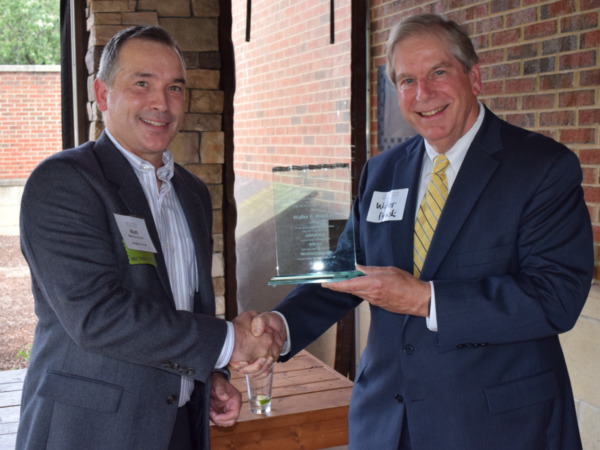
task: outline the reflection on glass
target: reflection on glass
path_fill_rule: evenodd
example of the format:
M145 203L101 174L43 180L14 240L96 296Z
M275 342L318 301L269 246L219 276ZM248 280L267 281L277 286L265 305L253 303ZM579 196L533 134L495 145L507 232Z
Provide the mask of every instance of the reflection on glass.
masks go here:
M408 123L401 113L398 102L398 94L396 88L391 82L387 76L386 68L385 64L378 66L377 89L377 109L378 153L390 149L411 138L417 134L416 130Z
M245 41L247 0L232 0L232 39L235 51L234 142L235 196L237 215L235 252L238 311L270 311L293 289L293 285L268 286L268 282L276 274L275 225L272 180L272 168L278 166L351 163L350 87L352 0L335 0L335 44L330 44L330 2L297 0L252 0L252 34L250 43ZM335 328L328 337L309 350L333 367L335 354Z
M351 213L350 191L351 187L349 164L343 163L278 167L273 168L273 189L275 216L277 268L277 276L272 278L269 285L311 283L341 280L361 275L356 269L356 262L353 223Z

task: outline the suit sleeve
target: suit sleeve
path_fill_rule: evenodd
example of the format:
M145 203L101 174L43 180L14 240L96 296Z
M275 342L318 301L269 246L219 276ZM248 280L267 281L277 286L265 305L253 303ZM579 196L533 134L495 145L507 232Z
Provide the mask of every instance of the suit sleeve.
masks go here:
M140 291L127 289L128 266L118 257L115 245L114 218L100 198L98 181L90 180L88 174L64 159L55 158L44 162L31 176L24 191L21 210L21 234L22 248L31 269L33 286L38 300L42 297L74 343L82 349L108 357L164 370L163 366L168 360L195 370L194 379L207 382L221 349L226 335L226 322L214 317L176 310L169 305L170 300L164 292ZM148 270L148 277L158 276L151 265L138 270Z
M592 282L594 259L590 217L583 198L581 169L577 157L571 152L564 151L552 165L534 196L526 203L519 226L517 247L520 270L517 274L493 276L470 280L434 280L438 323L437 337L440 351L454 350L457 345L471 343L502 344L549 337L570 330L574 325L583 307Z

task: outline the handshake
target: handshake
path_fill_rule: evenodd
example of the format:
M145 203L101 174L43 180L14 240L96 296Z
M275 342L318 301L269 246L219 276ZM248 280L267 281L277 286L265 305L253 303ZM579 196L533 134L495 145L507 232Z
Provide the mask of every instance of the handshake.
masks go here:
M258 377L266 373L271 366L278 358L287 339L286 326L281 316L276 313L259 313L255 311L249 311L239 315L232 321L235 331L235 344L229 364L231 368L242 373Z

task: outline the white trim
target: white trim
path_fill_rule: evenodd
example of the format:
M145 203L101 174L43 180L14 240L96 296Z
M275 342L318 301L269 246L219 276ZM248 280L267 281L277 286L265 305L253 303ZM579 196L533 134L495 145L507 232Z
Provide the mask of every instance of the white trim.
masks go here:
M0 187L11 186L24 186L29 178L20 178L18 179L0 179Z
M60 72L62 66L58 65L0 65L0 72Z

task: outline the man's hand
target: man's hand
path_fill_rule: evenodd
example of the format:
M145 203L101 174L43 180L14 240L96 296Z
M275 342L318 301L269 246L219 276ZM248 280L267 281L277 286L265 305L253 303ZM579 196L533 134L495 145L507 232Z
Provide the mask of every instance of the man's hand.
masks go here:
M253 319L259 316L259 312L254 311L242 313L232 321L235 328L235 341L234 348L230 362L230 366L235 370L239 370L244 369L242 373L258 375L264 374L267 370L278 357L282 350L285 342L285 338L282 339L281 334L268 326L261 328L260 333L253 333ZM285 337L285 330L283 334Z
M225 377L223 373L217 372L213 372L211 376L211 385L209 409L210 420L216 425L226 427L231 426L235 423L239 416L242 402L240 393Z
M265 312L254 317L252 321L252 334L256 337L262 336L265 331L269 331L273 333L276 338L282 342L282 347L287 339L287 333L284 321L279 314L270 312Z
M265 333L272 334L275 341L281 344L278 355L271 358L260 358L250 364L248 361L230 362L230 368L253 377L262 377L268 375L268 370L272 364L278 357L287 339L287 334L285 324L282 318L278 314L272 313L264 313L260 314L252 312L251 330L254 337L259 338Z
M350 293L363 299L372 304L394 313L407 314L424 317L429 317L429 306L431 295L431 289L430 284L419 280L409 273L395 267L374 267L356 266L366 276L335 283L325 283L321 286L336 291Z

